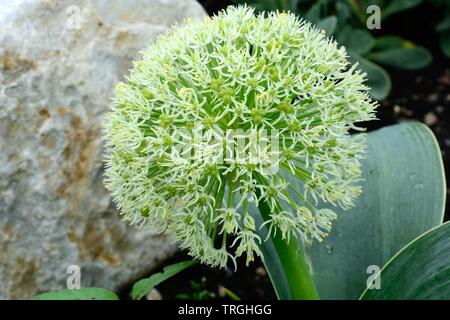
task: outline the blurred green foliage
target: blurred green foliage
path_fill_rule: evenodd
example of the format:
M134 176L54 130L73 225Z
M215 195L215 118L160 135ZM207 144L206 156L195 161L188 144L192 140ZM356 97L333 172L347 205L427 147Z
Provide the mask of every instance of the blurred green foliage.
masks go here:
M443 13L443 18L436 27L436 31L437 31L439 35L440 45L443 52L446 57L450 59L450 0L432 0L433 5L439 8Z
M191 290L190 292L178 294L176 297L179 299L184 300L207 300L216 298L216 294L212 292L207 289L206 286L207 279L203 276L199 281L192 280L190 283Z

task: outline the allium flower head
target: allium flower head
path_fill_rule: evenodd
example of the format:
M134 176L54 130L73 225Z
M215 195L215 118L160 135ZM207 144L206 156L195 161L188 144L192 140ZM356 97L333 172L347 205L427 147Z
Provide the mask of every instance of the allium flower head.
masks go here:
M346 60L346 50L310 24L289 13L271 13L255 16L253 10L247 7L231 7L204 22L186 21L185 25L175 27L143 51L143 60L136 62L126 83L119 83L112 108L106 119L105 139L107 143L106 185L112 193L125 220L137 226L154 226L169 234L194 257L207 264L223 267L230 261L245 253L248 263L261 253L258 245L263 241L257 234L257 226L248 209L264 201L273 212L265 224L271 237L278 231L284 239L299 238L307 242L315 238L321 241L328 233L335 216L333 211L318 207L319 199L348 209L361 191L357 185L361 175L359 160L364 152L362 135L349 136L356 122L373 119L375 103L369 98L362 74ZM301 190L294 188L285 178L293 174L302 184Z

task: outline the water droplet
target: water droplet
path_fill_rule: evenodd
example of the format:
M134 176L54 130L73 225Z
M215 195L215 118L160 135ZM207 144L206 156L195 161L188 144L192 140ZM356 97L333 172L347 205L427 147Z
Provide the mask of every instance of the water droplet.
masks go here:
M327 253L331 255L333 252L333 247L332 247L328 245L326 245Z

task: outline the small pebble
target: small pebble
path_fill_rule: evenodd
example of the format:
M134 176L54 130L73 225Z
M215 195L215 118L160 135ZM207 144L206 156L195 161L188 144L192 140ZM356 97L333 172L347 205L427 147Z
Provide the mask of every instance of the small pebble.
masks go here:
M428 112L424 117L424 122L429 126L431 126L437 123L438 119L436 115L432 112Z
M265 277L267 275L267 271L262 267L258 267L255 271L255 274L261 277Z
M227 295L225 289L222 285L219 285L218 290L218 296L221 298L227 297L225 296Z
M428 101L430 102L434 102L438 101L439 97L438 94L434 93L428 96Z
M162 300L162 296L161 294L157 289L153 288L150 293L149 292L146 296L146 300Z
M438 78L438 82L442 84L447 86L450 85L450 70L446 70L442 76Z
M401 107L401 110L400 110L402 114L408 116L406 117L410 117L414 115L414 112L413 111L408 109L405 107Z

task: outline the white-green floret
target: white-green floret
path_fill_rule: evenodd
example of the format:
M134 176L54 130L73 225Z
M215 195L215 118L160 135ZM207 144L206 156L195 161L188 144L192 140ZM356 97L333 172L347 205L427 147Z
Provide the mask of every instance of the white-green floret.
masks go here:
M334 212L317 204L323 201L349 209L362 189L357 185L361 178L360 161L364 154L364 139L362 135L349 135L349 129L358 129L354 123L373 119L376 105L369 97L363 74L347 62L345 49L308 23L289 13L271 13L255 16L253 10L247 7L230 7L226 10L201 22L186 21L184 25L175 27L143 51L143 60L136 62L125 83L119 83L111 110L106 118L105 136L107 153L106 186L112 193L124 219L137 226L152 226L170 235L195 258L208 265L224 267L228 261L245 254L248 263L261 253L259 246L262 240L257 233L258 226L248 209L265 201L272 213L264 225L273 237L278 232L284 239L299 238L309 243L313 238L322 241L327 235L336 216ZM256 144L257 156L245 161L238 161L232 156L239 152L249 153ZM239 151L229 134L240 130L245 133ZM296 176L303 188L297 190L286 179L287 174ZM268 148L276 140L278 148ZM217 161L219 153L224 161ZM260 132L270 133L263 137Z

